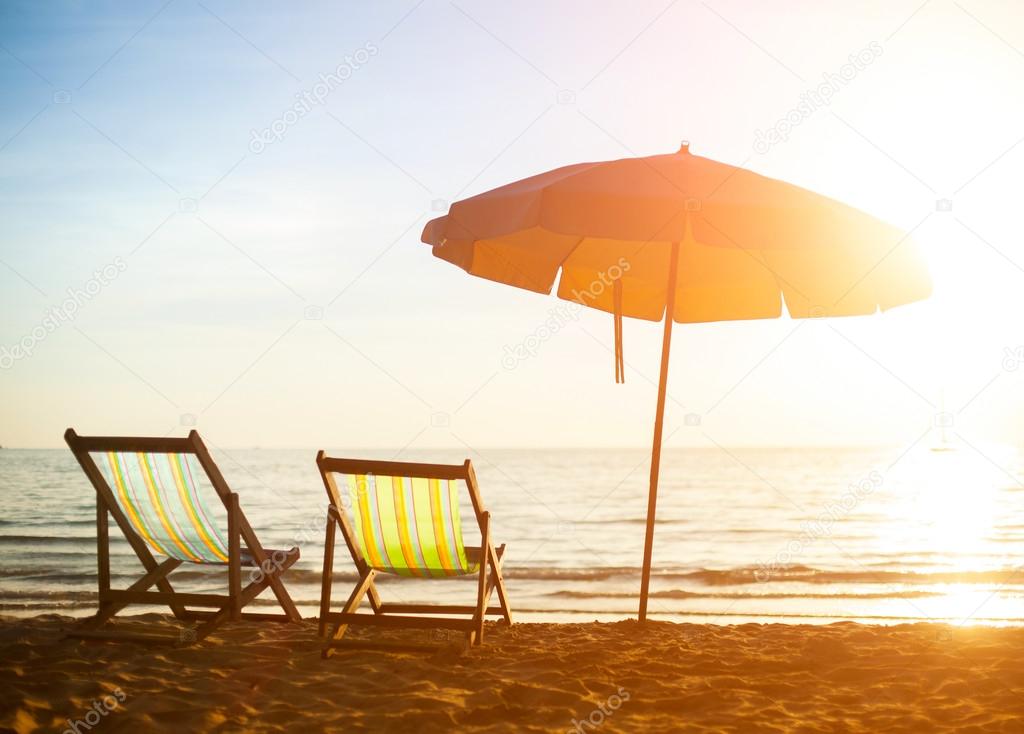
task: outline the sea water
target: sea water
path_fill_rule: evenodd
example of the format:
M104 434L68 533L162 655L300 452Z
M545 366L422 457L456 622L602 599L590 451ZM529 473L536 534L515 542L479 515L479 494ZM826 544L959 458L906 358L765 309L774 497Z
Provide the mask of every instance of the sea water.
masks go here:
M718 623L863 621L876 624L932 619L962 624L1020 624L1024 616L1024 460L1017 449L961 445L957 447L765 449L739 448L667 449L663 454L655 534L649 615L656 619ZM505 575L513 611L524 621L614 620L637 615L651 458L645 450L493 450L470 453L487 509L491 510L493 541L506 544ZM0 614L90 614L96 607L95 493L68 450L0 450ZM327 497L314 462L315 450L240 449L215 452L215 458L265 547L301 547L301 560L283 577L302 614L315 615L319 602ZM432 582L382 576L379 586L386 601L472 603L476 593L475 577ZM184 564L171 578L177 589L201 592L224 591L224 569ZM140 575L143 568L111 522L113 586L124 588ZM461 463L469 453L446 450L405 452L339 450L327 452L339 456ZM340 533L335 564L335 606L343 602L355 575ZM472 512L462 514L467 545L478 543ZM257 602L270 607L275 599L267 592Z

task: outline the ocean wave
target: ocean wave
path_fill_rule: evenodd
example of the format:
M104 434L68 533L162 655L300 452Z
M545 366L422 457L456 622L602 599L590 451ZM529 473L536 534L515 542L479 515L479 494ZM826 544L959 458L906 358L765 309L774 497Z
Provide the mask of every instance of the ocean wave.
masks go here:
M850 571L824 570L802 565L776 567L743 567L734 569L716 570L705 569L681 575L677 577L701 582L710 586L729 586L733 585L794 582L816 584L905 584L916 585L961 583L966 584L1024 582L1024 572L1017 568L953 571L861 570Z
M623 518L618 517L607 519L587 519L575 520L571 523L578 526L601 525L646 525L647 520L643 517ZM691 524L693 520L685 518L667 518L665 519L658 519L658 526L664 526Z
M791 599L864 599L919 598L944 596L940 591L908 590L890 592L877 592L795 593L773 592L757 593L731 592L695 592L677 589L650 592L650 598L671 599L747 599L768 600ZM594 599L605 598L628 599L637 597L637 592L612 592L560 590L547 593L547 597L582 599Z
M71 602L85 600L94 600L97 596L97 592L91 591L55 590L43 590L21 591L0 590L0 601L9 601L22 599L29 600L51 599L57 602Z
M1024 568L1009 568L978 570L885 570L867 567L853 571L819 569L802 564L776 567L747 566L725 569L654 569L651 577L656 580L681 582L706 587L754 586L767 588L775 584L797 583L820 585L862 585L897 584L907 586L923 586L941 584L1004 584L1014 586L1024 585ZM514 581L559 582L583 582L596 583L632 580L640 576L641 568L633 566L559 567L527 567L505 567L504 576ZM96 578L94 560L77 568L64 565L47 565L0 568L0 579L57 583L89 582ZM173 572L170 578L182 581L211 581L227 575L226 565L194 565L188 564ZM294 583L319 585L322 577L321 569L311 563L308 567L292 567L284 577ZM116 564L112 575L114 579L137 579L144 572L132 556L124 556L124 564ZM333 577L338 582L356 581L356 572L334 572ZM475 582L476 574L455 578ZM391 576L386 573L380 577L382 583L388 584ZM251 569L243 569L244 576Z
M652 578L664 580L688 581L706 586L735 586L752 585L763 586L768 583L851 584L895 584L920 585L957 583L972 584L1010 583L1024 584L1024 571L1018 568L954 571L861 570L849 571L819 569L802 564L775 567L747 566L725 569L653 569ZM553 568L527 568L505 569L505 578L531 580L586 581L601 581L640 575L641 568L635 567Z
M653 569L652 579L689 582L709 587L754 585L762 587L769 583L803 583L823 585L838 584L900 584L914 586L960 583L965 584L1003 584L1024 585L1024 570L1012 568L958 571L941 570L935 571L861 570L853 571L824 570L802 565L792 565L773 569L751 566L726 569ZM504 568L504 578L516 581L561 582L602 582L639 578L641 571L639 567L532 567ZM301 583L320 583L322 573L317 569L293 568L288 571L286 577ZM335 580L351 581L358 578L355 573L334 573ZM462 578L475 579L474 574Z
M743 621L757 621L770 620L774 623L784 623L798 620L837 623L864 622L886 623L901 622L952 623L956 624L963 621L958 617L937 617L885 614L868 614L846 615L806 612L753 612L729 610L721 611L683 610L668 611L650 608L648 615L653 619L694 618L715 622L728 619ZM29 613L95 611L95 602L80 601L56 602L29 602L19 603L0 602L0 612L19 614ZM592 616L605 618L612 617L635 618L636 608L608 609L566 608L514 607L515 612L520 614ZM1021 619L1013 617L989 616L974 616L971 622L1020 625ZM295 603L300 609L315 610L319 604L319 600L296 599ZM256 606L276 606L276 599L258 599L250 603ZM86 619L90 614L76 615L78 619Z
M80 536L74 536L62 535L58 536L50 535L0 535L0 544L33 545L46 545L60 543L68 543L95 544L96 541L95 536L84 535Z

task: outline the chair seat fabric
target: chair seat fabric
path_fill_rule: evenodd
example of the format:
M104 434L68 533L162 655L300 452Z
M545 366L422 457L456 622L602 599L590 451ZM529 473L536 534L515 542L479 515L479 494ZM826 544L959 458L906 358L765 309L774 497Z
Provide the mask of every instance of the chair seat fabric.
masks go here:
M96 463L112 491L120 510L128 519L136 533L157 553L184 561L196 563L227 563L228 553L225 531L227 526L226 512L211 486L201 486L197 478L205 476L194 455L184 453L124 452L104 451ZM216 501L205 502L204 496Z
M447 480L361 474L337 474L348 491L343 497L349 501L344 509L352 521L356 544L363 558L370 567L379 571L405 576L427 578L440 578L477 573L480 564L468 561L463 541L459 507L458 485L455 480Z

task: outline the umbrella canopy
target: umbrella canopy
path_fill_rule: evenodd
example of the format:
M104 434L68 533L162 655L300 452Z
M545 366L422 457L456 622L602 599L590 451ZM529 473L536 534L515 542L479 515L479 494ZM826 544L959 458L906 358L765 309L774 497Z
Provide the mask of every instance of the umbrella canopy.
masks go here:
M739 168L691 154L685 142L678 153L565 166L453 203L448 214L427 223L421 236L435 254L476 276L546 294L556 286L559 298L616 314L616 378L622 375L621 316L657 321L666 316L654 440L640 612L645 618L672 323L775 318L785 310L794 318L868 314L928 297L931 291L930 277L915 245L903 231L828 197Z
M931 284L916 249L900 230L830 198L739 168L691 154L685 145L675 154L571 165L518 181L452 204L448 214L427 223L421 239L432 246L434 254L477 276L542 293L550 293L561 269L558 297L614 313L614 289L590 287L627 266L621 276L622 314L659 322L665 313L670 249L665 243L681 242L673 319L679 323L780 317L784 303L791 317L864 314L927 297Z

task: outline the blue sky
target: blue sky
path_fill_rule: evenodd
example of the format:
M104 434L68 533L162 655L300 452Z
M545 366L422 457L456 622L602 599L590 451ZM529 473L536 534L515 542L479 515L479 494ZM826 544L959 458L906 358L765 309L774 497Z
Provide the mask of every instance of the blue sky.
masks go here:
M945 409L978 440L1014 441L1020 427L1021 373L1008 360L1024 342L1019 326L1024 256L1016 218L1024 123L1024 20L1012 2L819 3L685 2L408 2L271 4L173 0L131 3L5 3L0 10L0 350L29 340L32 354L0 361L0 443L12 446L59 446L62 431L167 435L196 426L220 446L374 447L648 445L660 335L656 324L626 324L627 385L614 386L610 317L590 312L538 347L536 356L511 371L501 366L504 349L534 334L558 302L469 277L432 256L418 240L423 223L457 199L566 163L672 151L686 137L695 152L821 191L915 232L929 258L938 289L931 301L875 317L801 324L788 321L679 327L670 381L669 445L910 443ZM853 55L874 42L883 52L766 153L753 142ZM272 126L324 76L349 63L346 78L259 152L251 148L252 133ZM38 329L54 308L111 264L118 271L54 328Z

